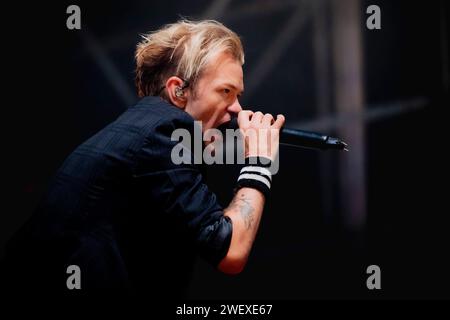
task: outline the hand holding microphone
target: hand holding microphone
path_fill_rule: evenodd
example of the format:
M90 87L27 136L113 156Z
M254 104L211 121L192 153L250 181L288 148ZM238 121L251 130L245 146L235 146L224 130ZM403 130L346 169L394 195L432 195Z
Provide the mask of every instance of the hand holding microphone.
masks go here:
M323 150L341 150L348 151L348 144L337 138L329 136L324 134L313 132L289 128L281 127L279 135L279 143L283 145ZM238 125L239 117L238 118L233 118L227 125L228 128L237 129L241 126ZM247 110L239 112L239 116L242 114L251 115L257 114ZM259 112L258 119L263 114ZM284 118L283 116L282 125L284 124ZM269 116L271 115L267 115L263 117ZM246 124L245 120L243 123Z
M235 118L232 125L238 126L245 141L245 157L264 157L273 160L273 159L278 151L280 130L284 124L285 120L284 116L278 115L276 121L271 114L264 114L261 112L254 112L247 110L242 110L237 117L237 123Z
M272 176L274 173L272 169L272 163L277 160L277 156L279 145L280 130L285 122L284 116L278 115L276 121L271 114L266 114L246 110L239 113L237 120L233 125L238 125L241 135L244 141L245 161L245 165L241 170L237 183L237 190L244 187L251 188L258 190L267 198L272 184Z
M271 114L266 114L244 110L239 113L237 118L233 118L227 125L228 128L235 129L239 129L245 142L245 153L246 165L241 170L237 184L237 188L247 187L254 188L260 191L267 197L271 188L272 178L271 164L277 155L280 143L283 144L324 150L329 149L346 150L347 144L339 139L317 133L286 128L283 128L285 121L284 115L278 115L276 121Z

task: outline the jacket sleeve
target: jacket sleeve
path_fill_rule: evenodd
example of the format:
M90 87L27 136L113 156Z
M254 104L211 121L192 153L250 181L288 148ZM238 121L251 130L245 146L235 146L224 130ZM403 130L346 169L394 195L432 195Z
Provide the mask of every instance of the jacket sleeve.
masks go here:
M191 241L199 254L215 267L227 253L231 241L232 225L230 218L223 215L223 209L218 202L214 193L210 191L203 178L198 165L193 164L193 157L192 152L186 150L192 163L174 164L171 158L171 151L179 141L171 141L171 135L174 129L183 128L193 133L193 120L178 121L170 120L162 120L156 124L146 138L138 155L133 177L139 183L140 187L147 189L145 193L148 197L150 205L157 209L152 211L166 216L168 221L175 224L182 229L187 237L186 241ZM160 226L165 229L172 226Z

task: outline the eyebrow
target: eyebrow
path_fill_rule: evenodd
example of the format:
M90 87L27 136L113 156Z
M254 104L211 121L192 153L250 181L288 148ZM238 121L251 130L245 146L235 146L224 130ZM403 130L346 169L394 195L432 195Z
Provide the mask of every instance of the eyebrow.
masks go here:
M244 92L244 90L240 90L234 85L230 83L226 82L221 84L223 85L221 86L228 86L232 88L236 91L238 91L238 92L241 96Z

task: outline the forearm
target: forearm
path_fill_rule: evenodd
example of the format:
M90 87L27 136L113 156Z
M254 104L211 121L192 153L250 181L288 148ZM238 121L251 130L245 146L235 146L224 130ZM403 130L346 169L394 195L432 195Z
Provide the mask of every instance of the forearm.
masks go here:
M271 163L278 154L279 132L284 122L284 116L278 115L276 121L271 114L264 115L260 112L241 111L238 116L238 122L245 144L246 166L242 168L236 185L239 190L226 210L224 214L232 220L232 234L230 246L226 255L219 264L218 269L224 272L234 274L241 272L246 263L257 233L266 197L269 193L272 180Z
M252 188L241 188L236 194L230 204L225 210L224 214L232 220L233 230L230 246L227 255L219 265L219 269L227 273L239 273L242 269L246 262L252 247L259 225L264 207L265 199L261 192Z

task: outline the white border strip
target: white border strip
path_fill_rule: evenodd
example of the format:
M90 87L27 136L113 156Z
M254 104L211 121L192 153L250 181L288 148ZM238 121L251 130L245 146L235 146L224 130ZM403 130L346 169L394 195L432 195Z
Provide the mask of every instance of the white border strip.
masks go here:
M271 172L267 168L255 166L245 166L247 167L243 167L240 172L241 174L245 172L255 172L266 175L269 177L273 176L272 175Z
M238 179L238 181L242 179L248 179L255 180L259 181L263 183L270 189L271 185L269 180L263 176L262 176L255 174L241 174Z

